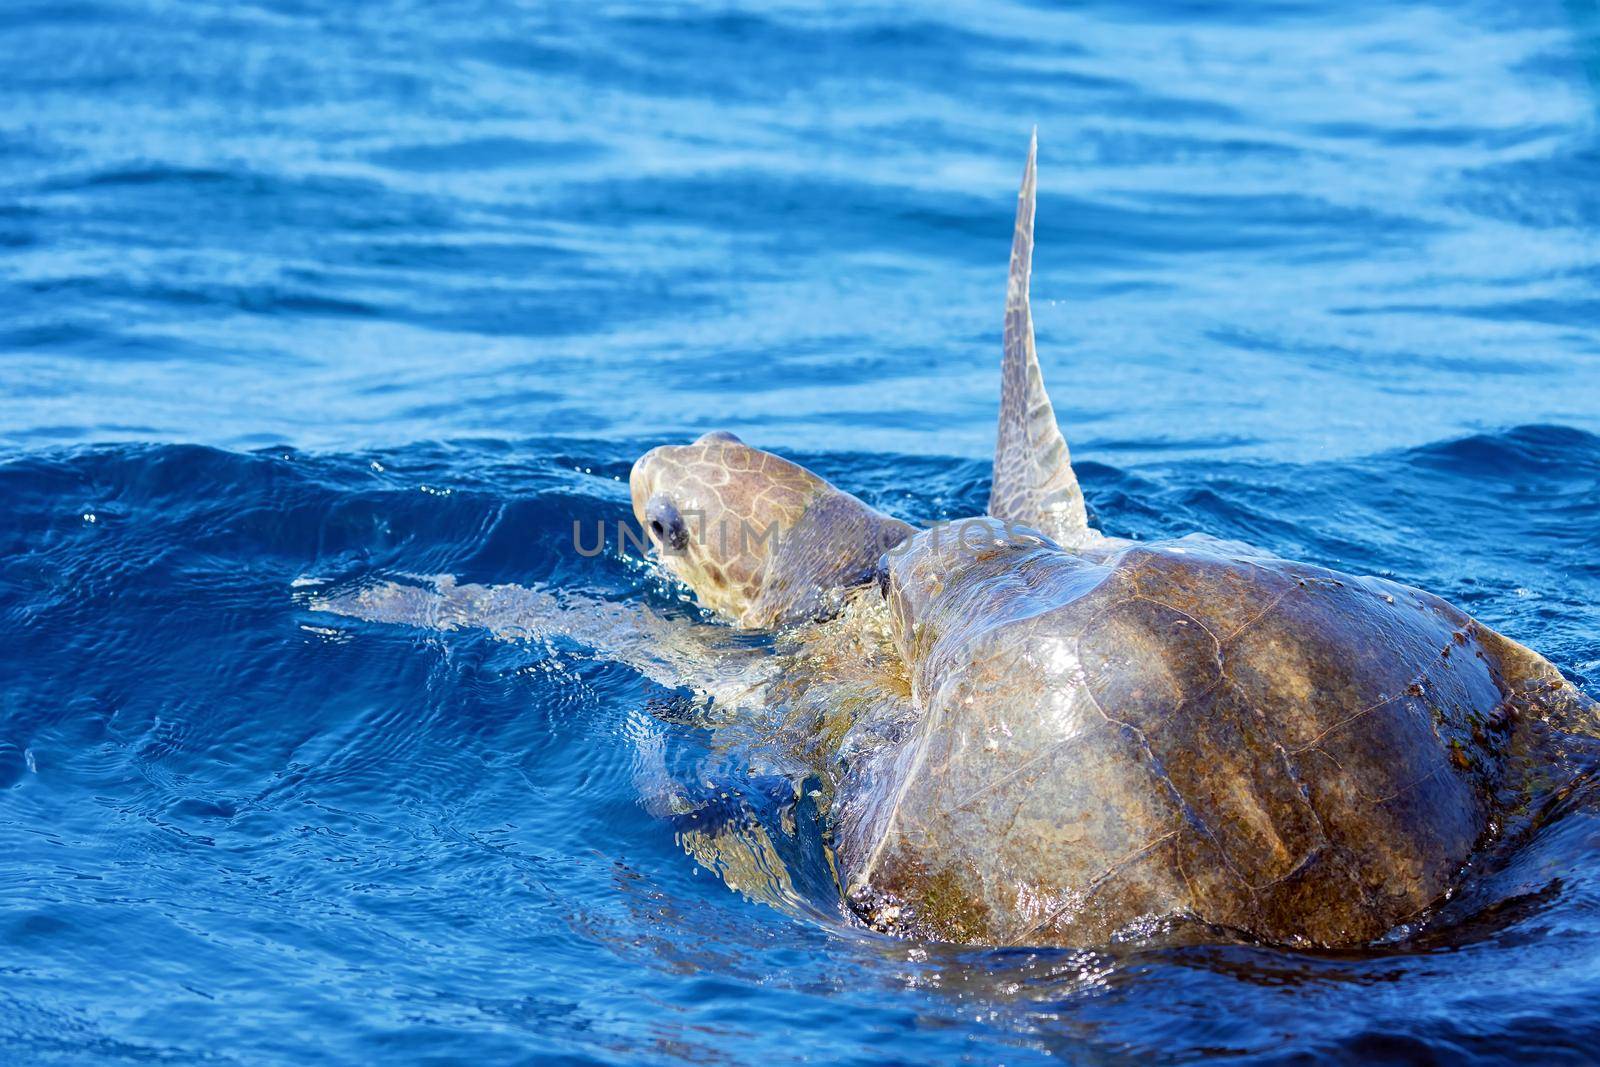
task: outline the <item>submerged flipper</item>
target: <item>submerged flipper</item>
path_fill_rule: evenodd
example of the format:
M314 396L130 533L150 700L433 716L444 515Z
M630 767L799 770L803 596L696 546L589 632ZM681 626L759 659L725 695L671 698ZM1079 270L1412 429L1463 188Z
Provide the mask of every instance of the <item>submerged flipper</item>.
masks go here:
M437 574L298 596L310 612L437 631L484 630L498 639L552 647L568 641L597 656L627 664L663 686L692 689L708 702L688 724L705 730L674 729L646 708L629 713L623 733L634 742L633 777L644 810L671 823L682 849L736 891L792 915L832 925L840 916L827 902L837 900L837 884L823 840L811 765L768 742L779 729L767 712L769 684L797 673L791 658L775 657L767 646L742 641L727 627L690 624L657 614L648 605L606 601L579 593L509 585L484 586ZM860 699L850 670L870 671L875 661L838 654L828 645L803 662L833 664L846 694ZM835 708L826 680L810 672L799 687L816 686L816 707ZM797 721L812 722L818 716L796 711Z
M1029 298L1035 204L1037 134L1032 139L1019 195L1005 311L1001 407L988 513L994 517L1035 528L1071 550L1098 539L1098 534L1089 528L1083 495L1071 466L1069 453L1044 386L1035 348Z
M688 688L731 708L751 705L767 678L767 651L736 641L725 627L689 626L656 613L648 605L611 602L569 591L557 594L545 589L508 585L489 586L459 582L451 575L435 575L314 594L304 599L309 610L372 622L404 625L431 630L482 629L502 640L541 642L569 640L603 657L624 663L666 688Z

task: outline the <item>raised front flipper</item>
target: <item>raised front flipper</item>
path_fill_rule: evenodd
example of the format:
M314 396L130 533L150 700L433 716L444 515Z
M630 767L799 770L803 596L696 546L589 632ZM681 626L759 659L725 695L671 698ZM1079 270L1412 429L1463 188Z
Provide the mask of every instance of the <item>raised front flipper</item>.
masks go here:
M1029 294L1034 229L1037 137L1032 139L1018 201L1005 309L1001 405L988 513L994 517L1040 530L1069 550L1096 541L1098 534L1089 527L1084 498L1071 465L1070 455L1044 384L1036 352Z

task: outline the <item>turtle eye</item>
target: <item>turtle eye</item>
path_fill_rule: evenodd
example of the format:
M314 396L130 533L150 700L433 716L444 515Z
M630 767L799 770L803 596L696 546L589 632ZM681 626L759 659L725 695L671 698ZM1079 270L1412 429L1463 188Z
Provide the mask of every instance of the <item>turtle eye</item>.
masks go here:
M688 530L680 513L670 499L661 493L649 498L646 507L646 522L651 534L665 551L682 552L688 545Z

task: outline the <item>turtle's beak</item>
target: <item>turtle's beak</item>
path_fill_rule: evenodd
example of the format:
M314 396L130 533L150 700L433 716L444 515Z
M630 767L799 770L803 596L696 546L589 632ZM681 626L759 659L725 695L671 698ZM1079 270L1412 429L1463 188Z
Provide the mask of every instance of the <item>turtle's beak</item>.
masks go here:
M650 500L656 493L656 477L663 446L651 450L639 458L631 468L629 481L632 506L635 518L641 528L647 528L649 521L647 506Z

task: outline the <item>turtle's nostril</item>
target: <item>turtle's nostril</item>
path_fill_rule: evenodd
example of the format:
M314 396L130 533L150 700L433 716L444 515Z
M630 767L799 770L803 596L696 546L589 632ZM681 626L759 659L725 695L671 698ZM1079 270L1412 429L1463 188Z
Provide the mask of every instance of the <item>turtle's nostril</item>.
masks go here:
M688 545L688 530L680 514L669 498L660 493L649 499L646 506L646 517L650 532L665 551L682 552Z

